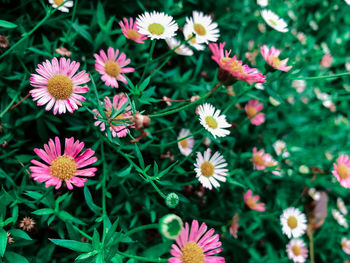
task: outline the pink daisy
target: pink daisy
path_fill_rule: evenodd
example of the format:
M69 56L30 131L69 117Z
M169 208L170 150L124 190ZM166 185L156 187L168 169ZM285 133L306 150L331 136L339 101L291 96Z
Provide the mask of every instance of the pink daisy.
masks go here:
M265 154L264 148L258 151L256 147L254 147L253 150L253 158L252 158L254 169L258 170L262 170L266 168L267 164L266 163L266 159L268 156L268 154Z
M169 258L168 262L171 263L190 263L188 262L225 263L225 258L218 256L214 256L222 251L221 244L219 240L219 234L213 235L215 231L214 229L210 229L210 230L206 232L208 226L203 222L200 227L197 220L192 220L191 230L189 230L189 224L185 222L185 227L183 227L180 234L176 239L176 244L173 244L170 252L174 257Z
M36 70L37 74L31 74L30 83L35 88L30 91L34 101L37 101L37 105L40 106L47 104L45 110L49 111L53 107L53 112L56 116L57 111L59 114L66 113L66 109L71 113L82 105L80 101L85 101L85 96L79 95L89 91L88 86L79 86L90 81L89 74L84 71L81 71L75 74L80 66L79 62L71 61L63 57L61 57L59 61L55 56L51 62L47 60L41 64L38 64Z
M259 113L263 108L263 104L259 103L258 100L254 99L250 99L252 100L249 100L245 107L245 109L247 116L250 120L252 124L257 126L260 125L265 122L265 117L264 113Z
M345 253L349 255L350 255L350 240L345 237L343 237L341 241L342 248Z
M130 68L123 68L130 63L130 59L126 59L126 55L122 52L118 59L119 49L114 50L111 46L108 49L108 57L104 50L100 50L100 55L94 53L95 61L95 69L102 75L101 79L105 82L105 85L117 88L119 87L118 80L126 84L128 83L125 77L122 73L126 73L133 72L135 68L128 67Z
M127 18L123 18L124 24L121 20L119 23L123 33L127 39L130 39L137 43L144 43L144 40L147 39L147 36L139 33L137 27L138 26L136 20L134 24L132 16L129 18L129 22Z
M239 217L238 213L235 213L235 214L232 219L232 222L229 228L229 231L232 236L236 239L238 238L237 232L238 233L239 226L238 221L239 223Z
M333 59L333 57L329 54L325 54L322 58L322 59L320 63L321 66L325 68L329 68L331 66Z
M306 258L308 257L308 250L303 240L301 239L291 239L289 243L286 246L287 251L289 260L290 259L293 260L294 263L302 263L306 262Z
M350 175L349 171L350 167L350 161L349 156L345 155L341 155L337 160L337 163L333 163L334 170L332 172L333 174L344 188L350 188Z
M105 114L108 120L108 125L113 137L125 137L128 133L127 127L134 127L134 125L126 122L127 117L131 115L132 113L130 105L125 107L124 104L128 104L128 100L126 96L120 95L115 95L113 98L113 104L107 95L104 99ZM97 121L95 122L95 126L100 126L101 131L105 131L105 122L97 120L97 117L103 118L99 113L97 109L92 110L96 114L94 117ZM123 107L123 113L116 115L116 113L122 109ZM113 116L111 119L111 115Z
M224 50L225 43L219 43L219 45L215 43L209 43L209 47L213 54L211 58L220 66L218 77L220 81L227 81L229 75L232 79L232 77L237 80L245 81L250 85L253 83L265 83L265 78L261 73L256 73L258 69L251 68L247 65L243 65L241 60L237 60L236 56L229 57L231 51Z
M270 50L266 45L263 45L260 49L261 54L267 63L269 65L273 68L283 71L287 72L288 71L292 68L292 66L288 66L286 65L289 59L287 58L281 61L278 57L280 55L281 51L272 46Z
M45 188L55 184L55 190L61 187L63 180L66 184L68 189L72 191L73 187L72 184L78 187L83 187L85 182L87 181L87 178L80 178L79 176L93 177L97 168L90 168L80 169L96 162L97 158L93 156L95 152L90 149L85 150L82 154L78 155L82 150L84 146L84 142L74 141L73 137L65 139L65 146L63 156L61 153L61 146L59 138L55 136L55 142L51 138L48 143L44 145L44 149L35 148L34 151L46 164L33 159L30 162L36 166L30 166L29 168L32 173L31 175L33 179L39 182L45 182Z
M254 210L262 212L264 212L266 208L264 203L258 203L260 196L257 195L255 196L252 195L252 190L249 189L243 196L245 204L251 209Z

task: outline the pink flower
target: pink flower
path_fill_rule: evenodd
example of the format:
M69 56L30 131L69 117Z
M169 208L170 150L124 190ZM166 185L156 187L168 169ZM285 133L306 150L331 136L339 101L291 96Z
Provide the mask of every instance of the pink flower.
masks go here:
M252 195L252 190L249 189L243 196L245 204L251 209L254 210L262 212L264 212L266 208L264 203L258 203L260 196L257 195L255 196Z
M30 83L35 88L30 91L34 101L37 101L37 105L40 106L47 104L44 110L49 111L53 107L53 113L56 115L58 111L59 114L66 113L66 109L71 113L82 105L80 101L85 101L85 96L79 95L89 91L88 86L79 86L90 81L89 74L84 71L79 72L75 74L80 66L79 62L72 61L72 64L69 59L61 57L59 61L55 56L51 62L47 60L41 64L38 64L36 70L37 74L31 74Z
M144 40L147 39L147 36L139 33L137 29L137 24L136 20L134 24L133 19L133 18L129 17L129 22L127 18L123 18L124 24L121 20L119 23L123 33L127 39L130 39L137 43L144 43Z
M307 257L308 257L308 250L303 240L295 238L296 239L291 239L289 243L286 246L287 251L289 260L290 259L293 260L294 263L303 263L305 262Z
M252 158L254 169L258 170L262 170L266 168L267 164L266 163L266 159L268 156L268 154L265 154L264 149L262 149L258 151L256 147L254 147L253 150L253 158Z
M333 163L334 170L332 172L333 174L344 188L350 188L350 175L349 171L350 167L350 161L349 156L345 155L341 155L337 160L337 163Z
M279 168L278 163L270 154L266 154L265 157L266 168L267 167L274 167L276 166L275 170L272 171L272 175L273 174L277 176L281 176L280 166Z
M350 255L350 240L346 239L348 238L343 237L341 241L342 248L345 253L349 255Z
M220 43L219 45L215 43L209 43L209 47L213 54L211 58L218 64L220 68L219 70L218 77L221 82L227 79L227 75L229 75L235 79L247 82L250 85L255 82L260 83L265 83L265 78L261 73L256 73L258 69L251 68L247 65L243 65L241 60L237 60L236 56L229 57L231 51L224 50L225 43Z
M126 59L126 55L122 52L118 59L119 49L114 50L111 46L108 49L108 57L104 51L105 50L100 50L100 55L94 53L95 61L95 69L102 75L101 79L105 82L105 85L117 88L119 87L118 80L126 84L127 82L126 77L121 73L126 73L133 72L135 68L128 67L130 68L124 68L130 63L130 59Z
M132 113L130 105L125 107L124 104L128 104L128 100L126 96L115 95L113 98L113 105L110 99L106 96L104 100L105 113L108 121L109 128L111 132L113 137L125 137L128 133L127 127L134 127L133 124L128 123L127 119ZM97 120L97 117L103 118L99 113L97 109L92 110L96 114L94 117L97 121L95 122L95 126L100 126L101 131L104 131L106 125L104 121ZM123 113L116 114L119 110L120 112L123 107Z
M96 168L90 168L80 169L96 162L97 158L93 156L95 152L90 149L85 150L82 154L78 155L82 150L84 146L84 142L74 141L73 137L65 139L65 146L63 156L61 153L61 146L59 138L55 136L55 142L51 138L48 143L44 145L44 149L35 148L34 151L46 164L45 164L34 159L30 162L36 166L30 166L29 168L32 173L31 175L33 179L39 182L45 182L45 188L55 184L55 190L61 187L63 180L66 184L68 189L72 191L73 187L72 184L78 187L83 187L88 178L80 178L79 176L91 177L95 175Z
M197 220L192 221L191 229L189 229L188 223L185 223L185 227L183 227L180 234L176 239L176 244L173 244L170 252L174 257L169 258L168 263L187 263L192 262L225 263L225 258L218 256L214 256L222 251L221 244L219 240L219 234L213 235L215 230L211 229L206 232L208 226L203 222L200 227Z
M325 54L322 58L320 65L323 67L328 68L331 66L333 59L333 57L329 54Z
M276 69L287 72L288 71L292 68L292 66L288 66L286 65L289 59L287 58L281 61L278 57L279 56L281 51L272 46L270 50L266 45L263 45L260 49L261 54L264 58L267 63L267 64Z
M238 220L239 222L239 216L237 212L233 217L232 220L232 222L229 228L230 234L236 239L238 238L237 234L239 227Z
M250 120L252 124L257 126L260 125L265 122L265 117L264 113L259 113L263 108L263 104L259 103L258 100L254 99L250 99L252 100L249 100L245 107L245 109L247 116Z

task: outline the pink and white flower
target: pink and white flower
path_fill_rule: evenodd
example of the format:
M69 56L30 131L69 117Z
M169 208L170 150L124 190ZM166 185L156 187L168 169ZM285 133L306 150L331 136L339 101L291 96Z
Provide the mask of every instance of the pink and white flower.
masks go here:
M136 20L135 23L132 17L130 17L129 20L127 18L123 18L123 21L120 21L119 24L125 37L137 43L144 43L144 40L147 39L147 36L142 34L138 32L138 26Z
M30 162L36 166L29 166L30 171L32 172L31 177L38 182L45 182L45 188L55 184L55 189L61 188L62 182L65 182L69 190L73 190L73 184L77 187L83 187L85 182L89 179L83 178L79 176L88 177L94 177L97 168L84 168L96 162L97 158L93 156L95 152L91 149L87 149L82 154L78 155L82 150L85 144L79 140L75 141L73 137L65 139L65 146L63 154L61 152L61 144L59 138L55 136L55 142L51 138L48 143L44 145L44 149L35 148L34 152L46 163L42 163L34 159Z
M84 71L81 71L75 74L80 66L79 62L71 61L63 57L61 57L59 61L55 56L51 62L47 60L41 64L38 64L36 70L37 74L31 74L30 85L36 87L30 91L34 101L37 101L37 106L42 106L46 104L45 110L48 111L52 108L55 115L58 113L60 114L68 112L73 113L73 111L78 109L78 106L82 106L81 101L86 101L85 97L79 94L87 93L89 89L87 85L79 86L90 81L89 74Z
M189 229L189 224L185 222L185 227L183 227L180 234L176 239L176 244L173 244L170 253L173 257L169 258L168 263L187 263L192 262L225 263L225 258L216 255L222 251L221 244L219 240L219 234L213 235L215 231L214 229L207 230L207 226L204 222L199 226L197 219L192 221L191 229Z
M104 50L100 50L99 55L94 53L95 61L95 68L101 75L101 80L105 82L105 85L112 87L119 88L118 80L126 84L128 83L123 73L129 73L134 71L135 69L131 67L125 67L130 63L130 59L126 59L126 55L122 52L118 58L119 51L118 49L114 50L112 47L108 47L107 56Z
M266 45L263 45L260 49L261 54L265 60L267 64L276 69L287 72L288 71L293 67L291 66L287 66L287 63L289 59L287 58L283 60L281 60L277 57L280 55L281 51L272 46L270 50Z
M266 210L265 204L260 202L259 204L258 201L260 200L260 196L256 195L257 196L253 196L252 190L249 189L243 196L245 204L251 209L254 210L258 211L263 212Z
M260 125L265 122L265 114L260 112L263 108L263 104L259 103L259 101L255 99L250 99L252 100L249 100L245 107L245 109L247 116L250 120L252 124L257 126Z
M238 213L235 213L235 214L232 219L232 222L229 228L229 231L232 236L236 239L238 238L237 232L238 233L239 226L238 221L239 223L239 217Z
M132 113L130 105L125 107L124 104L128 104L128 100L126 96L118 95L113 96L113 102L106 96L104 99L104 106L105 110L104 111L107 118L109 128L111 132L113 137L124 137L129 133L128 127L134 127L134 125L128 121L128 118ZM106 127L106 123L102 121L98 120L98 118L103 118L96 108L92 111L96 114L94 117L97 121L94 122L95 126L100 126L101 131L105 131Z
M218 76L222 75L223 79L227 79L227 75L231 76L232 78L246 82L250 85L253 83L265 83L265 78L261 73L257 73L257 69L251 68L247 65L243 65L241 60L237 60L237 56L229 57L231 51L224 50L225 42L223 43L219 43L219 45L215 43L209 43L209 47L212 53L213 54L211 58L218 64L220 68ZM222 81L222 80L219 76L219 80Z
M320 63L321 66L325 68L329 68L331 66L333 59L333 57L329 54L325 54L322 58L322 59Z
M265 153L264 149L262 149L258 151L256 147L254 147L253 150L253 156L252 160L254 168L254 169L258 170L262 170L266 168L266 165L267 167L266 159L269 155Z
M341 241L341 245L344 252L345 253L349 255L350 255L350 240L345 237L343 237Z
M350 188L350 160L348 155L342 155L337 159L337 163L333 163L334 171L333 169L332 173L344 188Z
M308 250L303 240L301 239L293 238L295 239L291 239L289 243L286 246L287 251L289 260L290 259L293 260L294 263L303 263L305 262L307 257L308 257Z

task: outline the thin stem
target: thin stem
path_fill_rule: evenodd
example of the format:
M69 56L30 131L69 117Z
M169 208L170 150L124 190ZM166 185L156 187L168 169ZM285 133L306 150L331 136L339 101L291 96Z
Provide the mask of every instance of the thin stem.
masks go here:
M18 106L26 99L30 96L30 93L29 93L24 97L17 103L9 108L9 110L11 110Z
M345 76L349 76L350 74L350 72L346 72L344 73L334 74L325 76L311 77L292 78L288 79L291 80L312 80L325 79L341 77Z
M144 79L146 73L148 69L149 65L152 60L153 52L155 47L156 41L157 40L153 40L151 43L151 46L148 58L147 59L146 65L140 80L139 83L143 83L142 82Z
M124 236L129 236L137 232L139 232L145 230L152 229L156 229L158 228L158 224L147 224L149 225L145 225L137 227L125 233Z
M107 215L106 210L106 173L107 169L106 164L104 153L104 149L103 140L101 140L101 157L103 161L103 165L102 180L102 207L103 225L103 229L102 242L103 244L105 239L106 233L106 219Z
M168 262L168 259L162 259L160 258L156 259L145 257L144 257L133 255L126 253L118 251L117 254L121 255L125 257L132 258L140 261L149 262L157 262L155 263L162 262Z
M313 238L313 234L311 233L307 236L309 236L309 240L310 254L310 262L312 263L316 262L314 260L314 249Z
M175 113L187 108L193 105L198 103L204 99L210 96L217 88L221 86L221 83L219 82L208 92L203 96L193 102L190 103L181 107L171 110L170 110L166 112L158 113L147 115L151 118L161 117Z
M81 230L76 226L72 224L72 227L77 231L83 236L90 240L92 240L92 237L88 235L88 234Z

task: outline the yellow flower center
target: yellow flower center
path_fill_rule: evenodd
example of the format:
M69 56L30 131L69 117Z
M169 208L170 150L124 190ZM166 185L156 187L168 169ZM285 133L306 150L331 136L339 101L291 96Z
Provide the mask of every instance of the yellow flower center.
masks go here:
M252 198L249 198L246 202L249 207L251 208L255 208L257 204L256 203Z
M163 34L165 30L165 29L162 24L157 23L153 23L148 26L148 29L151 34L158 35L158 36Z
M254 154L253 156L253 160L254 164L258 165L259 166L263 166L265 165L265 161L263 157L259 154Z
M203 36L206 34L206 31L204 27L200 24L194 24L194 30L198 35Z
M121 126L119 125L115 125L112 123L124 123L124 118L123 114L119 114L119 115L115 117L110 119L110 125L114 127L115 126ZM110 118L112 110L108 111L106 114L108 119L109 118Z
M130 30L132 29L126 31L126 35L131 39L136 40L140 38L140 37L139 33L135 30Z
M215 129L218 127L218 123L217 123L216 119L211 116L207 116L205 119L206 124L210 127L210 128Z
M54 160L52 162L50 168L50 173L55 177L62 180L68 180L73 177L75 176L75 172L77 171L77 167L76 163L72 157L69 157L64 155L58 157Z
M299 256L301 253L301 249L298 245L294 245L293 247L292 245L292 251L295 256Z
M208 178L212 176L214 173L214 168L213 164L208 161L206 161L202 163L201 167L201 171L202 175Z
M278 26L277 25L276 21L272 20L273 19L268 19L268 20L270 23L271 24L274 26Z
M53 0L54 3L58 6L59 6L65 1L63 0Z
M73 83L69 77L64 75L55 75L48 80L47 85L48 92L57 100L64 100L69 98L73 92L73 87L74 87Z
M278 57L270 56L269 57L270 62L271 61L273 66L280 66L281 64L281 62L279 58Z
M287 221L288 226L292 229L296 228L298 224L298 222L296 218L297 217L291 216L290 216Z
M249 119L250 117L250 119L254 117L255 117L255 116L257 113L258 112L255 107L251 106L248 106L247 108L247 112L246 110L248 117Z
M110 76L116 78L120 73L120 67L116 62L112 61L107 61L105 64L105 72Z
M239 60L232 60L232 58L226 57L220 59L220 62L225 68L228 67L228 70L231 72L238 72L242 74L245 74L245 72L242 66L238 61Z
M191 33L189 36L188 34L188 39L190 39L189 42L193 44L196 44L196 40L195 35L194 37Z
M179 142L182 148L187 148L188 143L187 140L188 139L184 139Z
M181 261L183 263L204 263L205 256L203 251L201 247L197 244L193 242L188 242L182 250Z
M337 172L339 175L341 179L346 179L349 175L349 171L347 166L343 165L338 165Z

